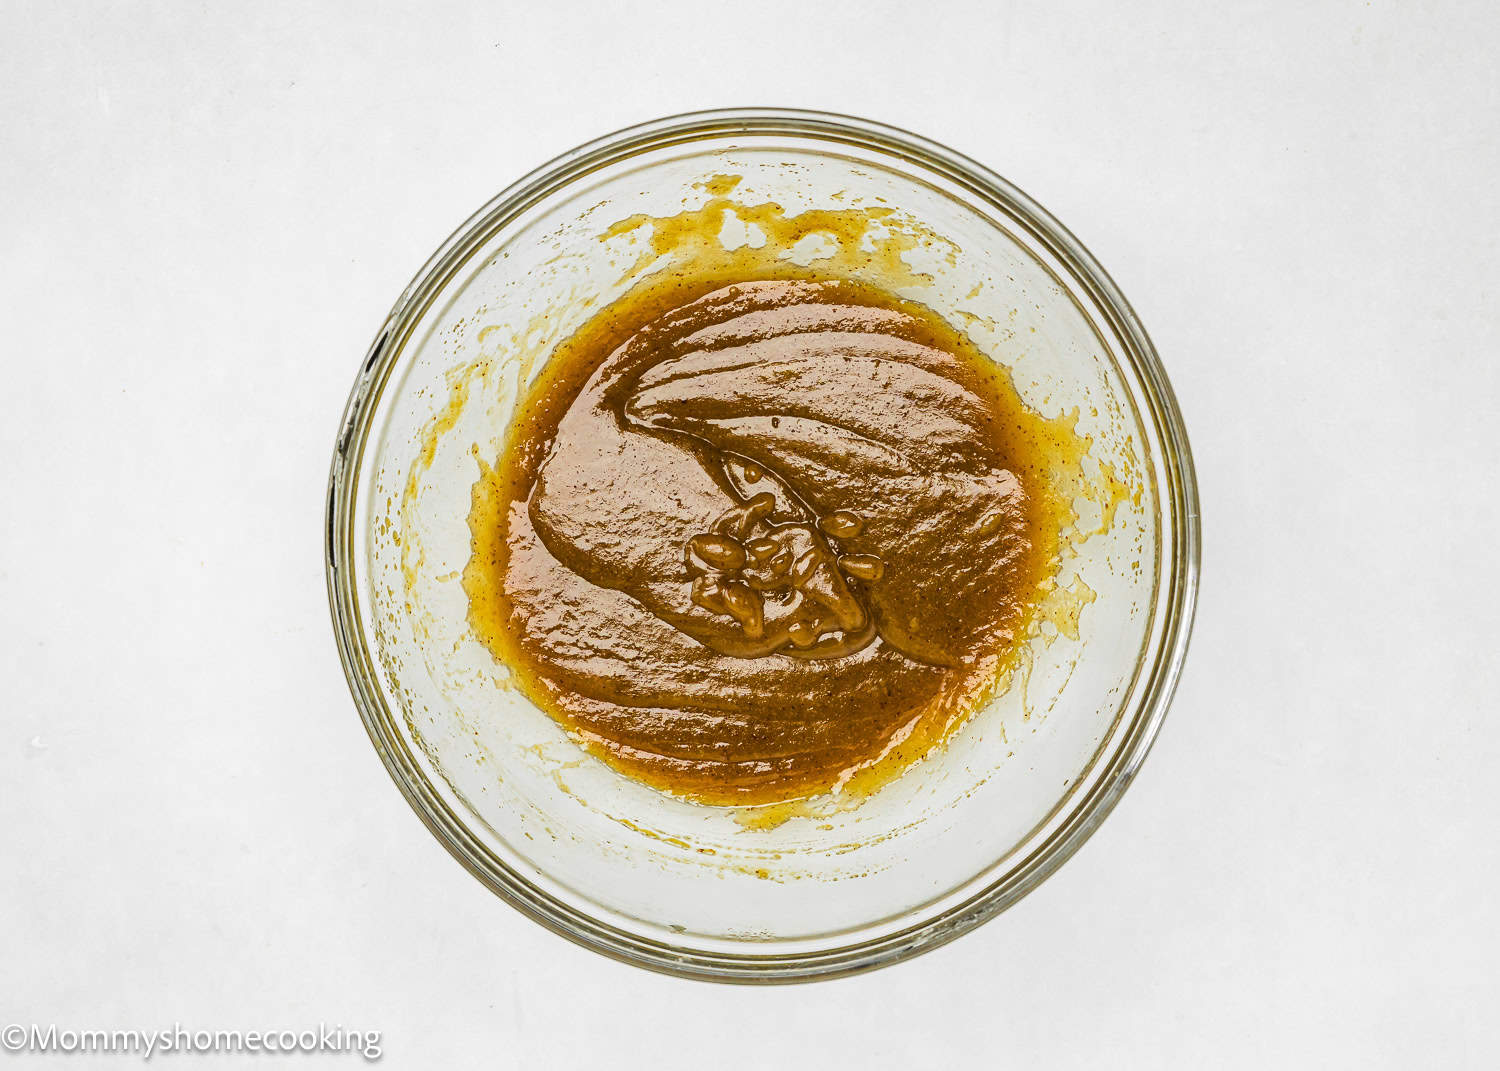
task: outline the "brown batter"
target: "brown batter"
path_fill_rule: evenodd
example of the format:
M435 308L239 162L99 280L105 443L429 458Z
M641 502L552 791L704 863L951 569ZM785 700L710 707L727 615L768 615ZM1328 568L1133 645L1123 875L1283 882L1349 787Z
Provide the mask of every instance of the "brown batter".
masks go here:
M464 577L472 624L534 702L566 725L594 754L651 785L709 802L766 803L822 792L875 765L914 760L984 698L1023 642L1037 601L1054 574L1064 511L1046 476L1048 433L995 365L931 311L860 283L810 278L729 279L675 276L626 295L557 349L517 415L505 454L474 486L473 555Z

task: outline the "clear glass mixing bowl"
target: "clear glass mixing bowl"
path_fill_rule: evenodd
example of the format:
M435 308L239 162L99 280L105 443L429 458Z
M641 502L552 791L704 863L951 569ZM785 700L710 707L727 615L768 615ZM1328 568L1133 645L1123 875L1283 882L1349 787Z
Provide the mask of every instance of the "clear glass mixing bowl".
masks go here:
M1185 430L1153 347L1123 296L1077 240L1026 195L973 161L912 134L860 120L806 112L747 110L692 114L636 126L578 148L521 180L479 211L428 261L392 309L360 369L336 442L327 503L327 577L338 647L359 712L392 778L433 833L481 882L534 919L583 945L641 966L704 979L770 982L834 976L894 962L954 938L1016 903L1073 854L1119 799L1158 733L1187 648L1199 567L1197 496ZM823 798L778 824L752 812L682 802L623 777L588 755L519 693L469 630L460 576L469 553L468 505L478 461L497 458L516 399L555 343L626 289L644 254L639 235L600 240L614 222L638 214L663 218L704 200L704 180L719 173L739 176L738 197L798 211L856 205L886 205L935 238L907 258L927 281L902 291L946 315L1010 371L1024 400L1047 416L1078 412L1077 433L1090 437L1090 471L1114 473L1130 493L1065 565L1067 582L1095 594L1071 620L1044 624L1016 681L924 761L865 799ZM1080 501L1080 527L1101 519L1096 504Z

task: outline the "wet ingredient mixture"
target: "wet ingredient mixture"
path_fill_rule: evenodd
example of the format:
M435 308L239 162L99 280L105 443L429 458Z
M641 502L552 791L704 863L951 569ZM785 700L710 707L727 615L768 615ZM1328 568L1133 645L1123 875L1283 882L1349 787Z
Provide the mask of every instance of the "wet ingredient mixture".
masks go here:
M930 310L866 285L830 278L698 278L679 274L631 292L558 347L519 409L504 456L475 483L471 521L473 555L464 576L472 625L534 703L563 723L586 748L626 773L659 788L708 802L758 804L809 796L918 759L990 694L1022 647L1038 601L1054 576L1065 507L1047 479L1049 426L1024 407L1002 371Z

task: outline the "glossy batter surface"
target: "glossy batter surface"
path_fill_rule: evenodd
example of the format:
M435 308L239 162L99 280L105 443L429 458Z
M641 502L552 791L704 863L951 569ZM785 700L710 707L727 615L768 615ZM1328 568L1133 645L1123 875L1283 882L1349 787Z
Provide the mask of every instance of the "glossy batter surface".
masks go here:
M674 279L639 289L601 313L555 352L518 413L505 455L476 482L470 520L474 552L464 578L473 626L534 702L564 723L594 754L656 787L712 802L766 803L824 791L876 766L914 760L981 701L1013 659L1055 567L1063 505L1049 489L1046 425L1022 405L1002 372L930 311L859 283L814 278Z

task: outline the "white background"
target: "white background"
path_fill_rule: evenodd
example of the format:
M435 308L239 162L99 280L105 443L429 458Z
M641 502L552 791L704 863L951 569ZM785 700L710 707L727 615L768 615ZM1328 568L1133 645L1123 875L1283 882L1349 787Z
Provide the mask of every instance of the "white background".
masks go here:
M321 1022L383 1031L387 1066L424 1068L1229 1067L1493 1067L1496 1062L1500 588L1495 407L1500 395L1500 90L1493 5L819 2L614 3L3 5L0 26L0 1021L87 1027L297 1028ZM1136 304L1173 379L1196 450L1205 530L1202 598L1189 666L1159 744L1123 804L1079 855L1022 905L954 945L896 968L833 983L754 992L660 978L578 949L512 912L451 861L405 805L372 751L344 686L326 611L321 536L324 481L336 425L358 362L386 310L424 259L474 207L548 157L619 126L693 108L751 103L846 111L914 129L982 160L1037 197L1089 246ZM359 1057L300 1057L298 1067L355 1066Z

